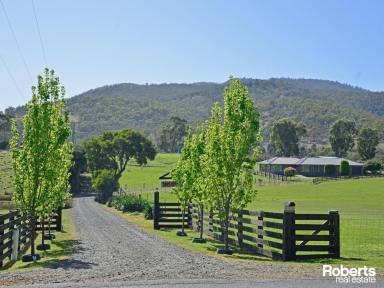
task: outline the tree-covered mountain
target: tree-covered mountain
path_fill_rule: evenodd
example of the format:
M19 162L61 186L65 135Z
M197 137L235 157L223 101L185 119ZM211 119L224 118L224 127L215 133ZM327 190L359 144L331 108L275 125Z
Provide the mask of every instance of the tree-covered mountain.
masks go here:
M194 124L209 117L210 109L214 101L221 101L224 87L226 83L215 83L202 82L189 84L148 84L142 85L126 83L105 86L87 91L68 100L67 107L76 123L75 136L77 140L83 140L102 131L132 128L140 130L152 138L157 138L160 128L173 116L183 118ZM243 83L248 87L250 95L255 101L261 111L265 138L268 138L268 133L272 120L284 116L290 116L306 124L308 133L304 140L309 143L323 143L327 142L329 127L338 119L344 117L354 120L358 127L364 126L375 127L380 131L381 139L384 135L384 92L374 92L333 81L308 79L273 78L268 80L250 79L242 79ZM6 113L18 115L23 114L23 107L6 109Z

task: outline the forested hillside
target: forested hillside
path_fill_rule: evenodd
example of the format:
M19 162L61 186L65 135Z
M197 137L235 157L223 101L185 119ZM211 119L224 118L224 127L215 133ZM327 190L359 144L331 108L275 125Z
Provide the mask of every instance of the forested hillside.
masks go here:
M140 130L152 138L156 138L159 128L167 122L171 116L177 116L186 119L193 124L207 118L213 102L220 101L225 83L202 83L188 84L149 84L145 85L129 84L117 84L93 89L69 99L67 105L72 117L76 122L76 140L83 140L104 130L115 130L129 127ZM365 126L375 127L380 130L382 139L384 134L384 92L373 92L332 81L305 79L294 79L280 78L267 80L249 79L243 79L243 83L249 88L249 93L261 110L264 129L264 136L267 137L270 124L273 119L283 116L290 116L307 124L308 134L304 141L311 143L326 143L328 130L334 121L342 117L347 117L356 121L358 127ZM23 112L23 107L6 109L7 113L20 116Z

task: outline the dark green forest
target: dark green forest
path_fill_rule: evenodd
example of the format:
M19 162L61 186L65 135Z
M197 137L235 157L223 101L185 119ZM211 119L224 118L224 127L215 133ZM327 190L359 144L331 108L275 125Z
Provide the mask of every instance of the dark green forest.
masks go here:
M79 142L103 131L129 128L138 129L153 140L158 139L160 130L173 115L185 119L192 125L208 118L213 101L221 101L223 89L226 83L211 83L203 82L190 84L116 84L93 89L68 99L67 106L74 122L75 138ZM330 127L337 119L345 117L356 122L358 128L366 126L378 129L383 143L384 135L384 92L373 92L333 81L306 79L273 78L268 80L248 79L242 79L243 83L248 87L250 96L254 99L262 114L262 119L264 138L268 142L268 135L272 121L277 118L288 116L304 123L307 128L307 134L303 139L303 143L311 143L324 144L328 142L328 132ZM23 107L5 109L5 113L20 117L23 113Z

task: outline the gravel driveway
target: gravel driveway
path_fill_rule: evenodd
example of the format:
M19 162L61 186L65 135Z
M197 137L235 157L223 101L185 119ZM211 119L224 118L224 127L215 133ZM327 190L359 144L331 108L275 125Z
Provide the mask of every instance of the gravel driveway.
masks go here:
M75 253L69 258L44 269L5 273L0 273L0 285L19 285L36 284L61 283L69 286L81 283L87 286L98 283L106 286L127 281L144 281L211 280L243 280L294 279L298 278L302 279L321 278L321 265L294 265L280 262L264 261L238 261L238 263L230 262L199 254L193 253L148 234L132 223L128 222L117 215L112 214L104 209L90 197L75 198L72 214L80 236L80 240Z

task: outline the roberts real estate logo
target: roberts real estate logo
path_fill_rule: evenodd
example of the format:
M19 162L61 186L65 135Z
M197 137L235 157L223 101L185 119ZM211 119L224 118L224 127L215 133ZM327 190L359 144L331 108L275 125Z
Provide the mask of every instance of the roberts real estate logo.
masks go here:
M347 268L342 265L338 267L334 267L330 265L323 265L323 277L335 277L336 283L376 283L376 272L375 268L370 268L366 266L362 267Z

